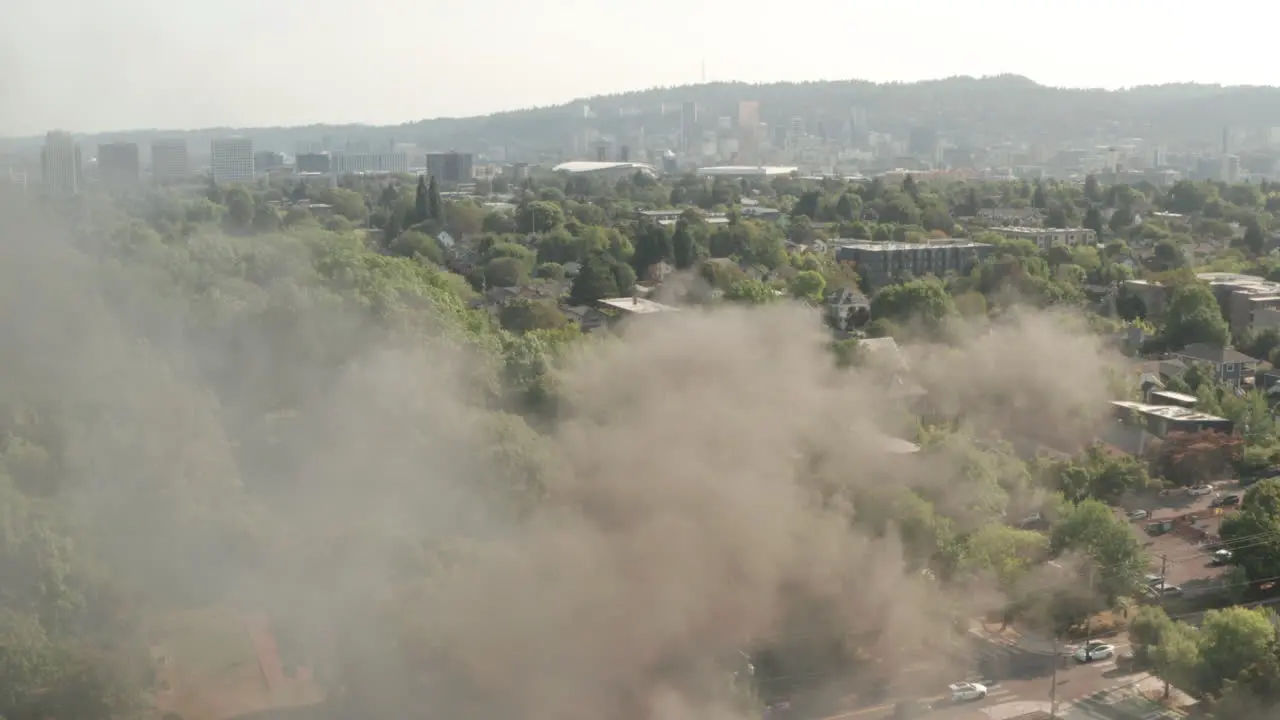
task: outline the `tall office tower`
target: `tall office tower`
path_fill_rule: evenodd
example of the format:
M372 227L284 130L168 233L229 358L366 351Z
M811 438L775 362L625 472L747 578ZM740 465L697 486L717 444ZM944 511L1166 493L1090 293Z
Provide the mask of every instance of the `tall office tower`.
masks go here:
M248 138L240 136L214 139L211 148L211 167L213 181L218 184L251 183L254 177L254 161L252 141Z
M427 153L426 158L427 176L436 178L440 182L456 184L471 182L474 178L473 157L471 153L462 153L454 151L449 152Z
M136 187L140 180L140 170L139 149L137 143L118 142L99 145L97 158L98 176L103 186L115 190L122 190Z
M738 140L739 162L753 165L760 162L759 151L761 129L758 101L740 101L738 115Z
M159 138L151 141L151 157L152 179L155 184L161 185L183 180L190 175L190 163L187 144L185 139L177 138Z
M69 133L62 131L50 131L46 137L46 142L41 154L42 182L46 193L70 196L78 193L83 182L81 156L80 148Z
M254 154L254 167L255 171L265 171L283 167L285 163L285 157L283 153L272 151L261 151Z
M698 105L693 102L686 102L682 104L681 117L681 149L686 152L697 145L700 138L698 130Z

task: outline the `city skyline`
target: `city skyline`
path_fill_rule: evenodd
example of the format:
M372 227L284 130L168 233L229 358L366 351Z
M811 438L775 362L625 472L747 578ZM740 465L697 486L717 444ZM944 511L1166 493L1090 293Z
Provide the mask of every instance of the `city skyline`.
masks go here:
M784 14L761 24L761 7L711 0L692 3L658 0L639 6L605 4L565 16L547 28L537 21L544 10L501 0L483 6L417 6L404 0L381 0L367 7L325 2L265 6L234 0L217 7L194 5L177 18L153 0L135 0L127 4L15 1L0 37L0 56L9 72L0 84L0 137L33 136L58 127L77 133L149 128L260 127L332 123L397 124L427 118L474 115L560 103L589 96L706 80L757 82L858 78L881 82L1018 73L1050 86L1114 88L1175 82L1262 84L1275 81L1266 61L1266 6L1255 7L1262 21L1233 27L1232 54L1171 54L1155 63L1141 43L1113 43L1105 54L1063 57L1042 52L1042 17L1029 7L999 0L977 14L934 0L898 8L819 0L791 3ZM1131 27L1171 48L1202 42L1204 25L1178 14L1156 13L1150 3L1110 4L1088 0L1054 23L1054 33L1083 40L1099 33L1099 17L1111 28ZM618 43L618 35L650 27L664 50L654 53L652 43ZM856 39L854 46L825 37L825 28L846 28ZM43 42L56 27L64 43L52 54ZM457 28L421 39L430 27ZM728 42L708 42L708 28ZM241 51L226 53L228 36ZM360 37L379 37L376 43L356 42ZM672 18L657 30L654 18Z

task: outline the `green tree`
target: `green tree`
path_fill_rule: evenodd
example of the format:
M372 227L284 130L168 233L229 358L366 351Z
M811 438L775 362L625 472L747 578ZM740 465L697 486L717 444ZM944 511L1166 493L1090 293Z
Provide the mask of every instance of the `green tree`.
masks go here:
M921 279L883 289L873 298L870 311L872 320L886 319L897 324L920 323L927 329L936 330L957 313L954 302L939 280Z
M735 281L728 286L723 297L727 301L748 304L765 304L774 301L777 297L776 293L761 281L744 278Z
M691 268L700 258L696 242L693 235L684 219L680 219L677 223L672 239L672 251L675 267L682 270Z
M1048 200L1043 186L1037 181L1032 196L1031 205L1032 207L1040 210L1044 210L1048 209Z
M1092 205L1086 210L1082 224L1084 228L1093 230L1100 239L1103 232L1103 222L1101 213L1096 206Z
M826 282L821 273L814 271L802 271L793 278L790 284L790 290L793 297L815 303L820 303L823 298Z
M603 255L595 255L587 260L572 284L570 292L571 302L576 305L588 305L602 299L618 297L620 293L618 281L611 263Z
M1165 333L1165 341L1170 348L1181 348L1194 343L1208 343L1214 345L1225 345L1229 337L1229 329L1212 292L1206 284L1191 281L1174 287L1168 306Z
M419 175L417 186L415 192L415 199L413 215L409 224L412 225L425 221L431 217L428 201L428 195L426 175Z
M966 539L962 553L963 559L961 565L963 571L973 573L983 572L992 574L1003 593L1012 594L1029 572L1047 557L1049 548L1048 538L1038 532L1013 528L1002 524L994 523L984 526Z
M388 251L393 255L403 257L413 257L418 256L438 265L443 263L443 251L438 242L435 238L425 233L411 230L402 233L393 240L388 247Z
M428 184L427 195L427 203L428 217L438 223L443 224L444 220L443 206L441 198L440 192L436 178L432 176Z
M1102 195L1099 183L1095 175L1090 174L1085 177L1083 192L1084 197L1092 203L1096 203L1102 200Z
M1160 643L1149 649L1149 656L1156 674L1173 685L1182 688L1197 688L1201 666L1200 645L1196 629L1182 622L1176 622L1162 632Z
M1224 544L1232 550L1232 563L1242 568L1250 580L1257 581L1280 576L1280 480L1268 479L1255 484L1246 492L1241 510L1224 517L1220 529L1220 536Z
M1215 696L1221 693L1226 682L1238 678L1248 669L1264 661L1272 650L1276 637L1276 630L1272 622L1271 612L1268 608L1251 609L1235 607L1222 610L1211 610L1206 612L1199 631L1199 662L1196 687L1202 692Z
M1265 235L1263 230L1256 218L1251 218L1246 224L1246 228L1242 243L1249 251L1255 255L1261 254L1265 244Z
M641 275L649 271L652 266L662 262L674 260L674 244L672 238L663 227L655 223L647 222L637 228L634 253L631 259L632 265L636 272Z
M536 201L526 203L519 207L516 214L516 224L519 232L526 233L544 233L549 232L563 225L565 221L564 214L560 207L556 203L545 201Z
M835 209L835 214L838 219L850 222L857 220L860 216L862 205L861 201L857 196L850 192L842 193L837 203Z
M1107 504L1090 498L1070 507L1061 521L1052 528L1050 539L1052 552L1058 554L1071 550L1086 553L1095 563L1086 569L1088 581L1095 590L1113 602L1115 598L1131 593L1138 584L1147 565L1141 546L1126 522L1118 518Z
M512 298L501 308L499 315L499 320L502 327L511 332L523 333L535 330L554 330L566 325L567 319L552 303L535 301L522 298Z
M1172 631L1174 622L1161 607L1149 605L1139 609L1131 620L1128 629L1129 636L1135 652L1135 658L1142 662L1150 662L1151 658L1150 653L1153 648L1161 644L1166 634Z
M515 257L497 257L487 262L484 269L485 281L488 287L507 287L523 285L528 279L528 269L525 263Z
M226 194L226 206L228 210L226 219L230 229L236 232L243 232L249 229L255 213L255 207L253 199L247 190L241 187L231 187Z

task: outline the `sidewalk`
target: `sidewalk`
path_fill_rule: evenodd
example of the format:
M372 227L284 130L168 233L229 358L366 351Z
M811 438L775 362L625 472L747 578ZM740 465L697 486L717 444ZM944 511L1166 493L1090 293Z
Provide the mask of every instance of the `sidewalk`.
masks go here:
M988 624L981 619L971 619L969 631L970 635L980 638L993 643L1016 648L1024 652L1047 655L1055 655L1055 645L1052 639L1020 631L1011 626L1002 630L999 623ZM1059 645L1057 649L1060 652L1066 649L1067 645Z

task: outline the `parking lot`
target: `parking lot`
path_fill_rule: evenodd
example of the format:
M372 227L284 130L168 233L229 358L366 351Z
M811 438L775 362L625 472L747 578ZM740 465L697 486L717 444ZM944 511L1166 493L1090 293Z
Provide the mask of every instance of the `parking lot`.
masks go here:
M1154 492L1133 498L1124 504L1123 512L1145 510L1149 517L1129 521L1135 534L1153 560L1152 573L1160 574L1162 559L1167 559L1166 583L1180 587L1189 595L1199 594L1213 588L1230 568L1212 565L1211 551L1206 544L1217 540L1222 517L1232 508L1213 508L1214 499L1244 492L1235 481L1215 483L1212 495L1194 496L1178 489L1165 494ZM1173 521L1173 528L1162 534L1152 534L1147 531L1149 524ZM1192 516L1193 520L1187 521L1186 516Z

